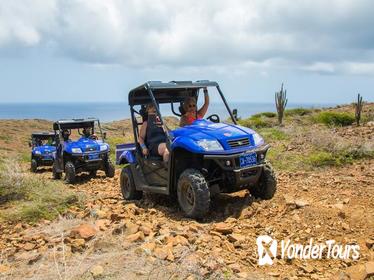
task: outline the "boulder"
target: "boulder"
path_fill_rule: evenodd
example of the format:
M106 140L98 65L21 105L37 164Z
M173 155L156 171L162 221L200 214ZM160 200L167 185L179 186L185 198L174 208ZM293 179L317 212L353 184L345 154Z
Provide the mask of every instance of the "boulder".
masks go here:
M374 276L374 261L370 261L370 262L365 263L365 268L367 276L367 277Z
M94 266L90 269L91 275L92 273L93 278L98 278L102 276L104 272L104 268L100 265L96 265Z
M78 238L86 240L90 240L91 239L95 236L97 231L96 230L92 225L88 224L82 224L72 229L70 233L70 237L74 238Z
M213 226L213 230L220 233L225 234L229 234L233 232L232 225L231 225L227 223L221 222L222 223L218 223Z
M85 247L85 240L81 238L77 238L79 239L73 239L70 244L72 252L75 253L73 252L78 252L83 251L83 250Z
M144 233L140 231L137 232L133 234L129 234L131 235L126 236L126 240L130 242L143 241L144 239Z

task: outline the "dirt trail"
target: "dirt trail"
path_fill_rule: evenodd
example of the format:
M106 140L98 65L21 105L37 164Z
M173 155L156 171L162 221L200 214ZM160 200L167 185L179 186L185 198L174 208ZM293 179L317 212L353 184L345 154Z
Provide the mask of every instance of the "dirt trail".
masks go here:
M55 222L42 224L32 227L24 225L11 226L1 225L0 248L3 258L7 259L5 278L16 279L30 276L35 279L62 277L85 279L91 279L95 265L104 269L102 275L110 278L135 277L146 279L163 279L175 275L177 279L192 276L196 278L257 277L265 276L282 277L330 278L339 271L344 271L348 267L374 260L374 253L369 238L374 239L374 160L368 160L348 166L314 172L278 173L279 187L275 198L270 201L255 201L245 191L232 195L221 195L214 200L212 209L206 220L198 222L184 218L172 202L161 196L148 195L143 200L133 203L123 203L119 190L119 171L114 179L104 178L101 174L91 180L83 174L79 183L71 187L87 196L88 200L82 208L72 208L66 216ZM279 240L288 239L305 244L312 238L320 242L331 239L344 244L355 243L360 244L360 257L359 261L345 260L288 260L278 259L273 266L257 266L257 256L256 237L266 233ZM84 221L92 225L98 230L92 240L83 242L82 246L77 245L74 238L69 237L71 229ZM50 172L42 175L50 177Z

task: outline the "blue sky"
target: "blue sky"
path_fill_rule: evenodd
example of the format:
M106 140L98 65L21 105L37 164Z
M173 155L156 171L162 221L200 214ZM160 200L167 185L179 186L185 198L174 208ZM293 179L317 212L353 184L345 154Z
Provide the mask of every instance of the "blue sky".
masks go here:
M374 28L374 17L370 14L374 9L373 1L307 1L271 0L259 1L175 1L65 0L17 0L13 1L0 1L0 102L109 102L126 101L128 90L147 80L190 80L209 79L218 81L229 101L273 102L274 93L283 81L288 91L289 103L345 103L353 101L359 91L367 101L374 101Z

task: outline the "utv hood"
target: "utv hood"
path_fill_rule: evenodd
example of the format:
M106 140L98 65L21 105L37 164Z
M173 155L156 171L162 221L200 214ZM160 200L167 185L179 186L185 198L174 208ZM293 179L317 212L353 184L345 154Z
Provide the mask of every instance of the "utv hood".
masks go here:
M241 150L256 147L263 144L263 139L259 142L254 140L254 134L258 135L256 132L248 128L233 124L219 123L215 123L205 120L197 120L191 125L176 129L171 133L174 139L174 143L178 146L184 142L192 148L193 144L201 140L217 140L221 144L225 151L235 152L237 150Z
M83 153L91 152L95 152L100 151L100 146L104 144L101 140L95 140L83 137L76 141L66 142L65 143L65 150L71 153L73 148L79 148L81 149Z
M33 149L34 154L37 150L38 151L42 154L48 154L52 153L56 151L56 147L48 145L41 145L43 146L38 146L34 148Z

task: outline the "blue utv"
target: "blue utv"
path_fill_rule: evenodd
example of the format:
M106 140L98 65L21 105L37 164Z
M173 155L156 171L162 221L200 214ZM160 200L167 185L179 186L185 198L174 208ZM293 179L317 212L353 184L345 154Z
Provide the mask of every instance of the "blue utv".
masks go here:
M56 154L53 165L53 175L54 179L60 179L64 171L65 175L65 179L67 183L73 184L76 180L76 175L81 172L89 172L91 176L95 176L98 169L99 170L104 170L107 177L114 177L115 171L114 166L109 157L110 148L109 144L105 143L106 133L102 132L99 120L92 118L88 118L86 119L81 119L61 120L57 121L53 124L53 128L58 136L58 140ZM74 140L70 139L73 131L78 139ZM96 129L98 129L100 140L96 133Z
M55 144L55 133L51 132L35 132L31 134L31 140L28 145L32 148L31 153L31 172L37 172L38 167L47 166L52 166L53 162L53 157L56 150Z
M150 81L130 91L128 96L135 143L116 145L116 164L125 164L121 173L120 184L123 197L127 200L140 199L143 191L165 194L173 197L178 201L181 208L188 217L201 218L207 214L212 196L218 193L231 193L247 188L253 196L262 199L271 199L276 191L276 176L271 166L266 160L266 156L269 146L258 133L249 128L238 125L218 84L212 81L199 81L195 82L183 81L175 81L166 83ZM177 128L173 130L169 129L161 115L161 108L165 108L179 118L183 113L183 101L188 97L193 97L198 100L199 92L205 88L216 91L222 100L228 119L221 122L219 114L211 114L211 110L215 108L223 108L218 105L212 105L208 112L209 116L204 119L197 119L192 124ZM145 105L151 103L155 106L157 115L164 129L170 154L167 167L163 162L161 157L143 156L138 140L140 125L146 120Z

